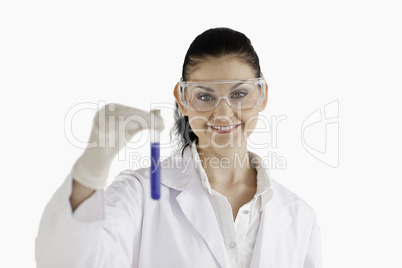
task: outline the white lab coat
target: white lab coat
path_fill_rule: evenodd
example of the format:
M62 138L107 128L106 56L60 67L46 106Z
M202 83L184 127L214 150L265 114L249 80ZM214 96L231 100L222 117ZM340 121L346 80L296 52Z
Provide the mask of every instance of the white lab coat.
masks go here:
M182 268L192 267L196 268L231 267L226 250L229 246L224 244L214 212L207 195L196 172L189 147L184 150L183 158L179 155L172 156L162 162L161 181L161 198L158 202L150 198L149 168L144 168L136 171L128 170L119 174L105 192L99 191L86 201L75 211L79 216L73 217L69 200L72 188L72 177L70 173L65 182L54 195L46 207L42 217L36 242L35 257L39 268L107 267L114 268L136 267L147 268ZM315 268L322 267L321 260L320 230L317 224L314 210L300 198L270 178L272 197L261 213L261 219L250 268Z

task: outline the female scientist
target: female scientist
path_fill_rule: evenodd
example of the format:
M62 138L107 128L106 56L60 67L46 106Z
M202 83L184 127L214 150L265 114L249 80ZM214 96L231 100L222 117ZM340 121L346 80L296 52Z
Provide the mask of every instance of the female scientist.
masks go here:
M175 123L174 131L179 137L182 147L161 163L161 179L160 200L153 200L150 195L150 168L122 171L104 192L110 165L119 151L134 135L152 124L158 132L164 129L163 118L155 114L119 104L109 104L98 111L94 119L90 140L91 144L76 162L67 178L48 203L42 216L36 242L36 257L37 267L59 268L63 267L158 268L218 267L233 268L257 267L284 268L322 268L321 259L320 232L313 209L300 198L271 178L259 156L247 150L247 139L256 126L258 114L266 108L268 88L260 70L259 59L248 38L242 33L226 28L216 28L205 31L192 42L184 60L181 80L176 85L173 93L176 100ZM127 123L123 132L119 132L118 122L122 119ZM118 146L111 146L112 137Z

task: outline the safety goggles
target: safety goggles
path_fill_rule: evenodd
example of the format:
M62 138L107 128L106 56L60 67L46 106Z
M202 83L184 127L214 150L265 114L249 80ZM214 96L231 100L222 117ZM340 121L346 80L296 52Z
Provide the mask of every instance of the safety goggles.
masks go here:
M184 81L181 77L179 84L179 91L180 101L183 106L194 111L205 112L214 110L219 104L221 100L225 100L233 109L249 109L255 107L265 99L266 81L262 75L258 78L239 80L225 80L203 81L192 82L190 81Z

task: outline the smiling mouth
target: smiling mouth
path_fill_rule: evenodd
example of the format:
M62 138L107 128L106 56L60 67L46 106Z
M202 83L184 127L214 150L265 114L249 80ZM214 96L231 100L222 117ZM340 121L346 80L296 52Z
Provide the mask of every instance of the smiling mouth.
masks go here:
M241 124L237 124L233 125L220 126L216 125L207 125L212 131L220 133L229 133L233 131L238 128Z

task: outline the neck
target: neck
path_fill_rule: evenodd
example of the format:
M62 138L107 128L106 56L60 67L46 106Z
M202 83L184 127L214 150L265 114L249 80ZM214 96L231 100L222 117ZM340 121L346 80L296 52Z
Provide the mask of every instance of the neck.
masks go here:
M238 148L229 147L227 148L218 148L209 146L204 148L201 146L197 149L201 163L208 177L211 186L224 187L229 187L241 184L255 184L256 173L255 169L251 165L246 145Z

